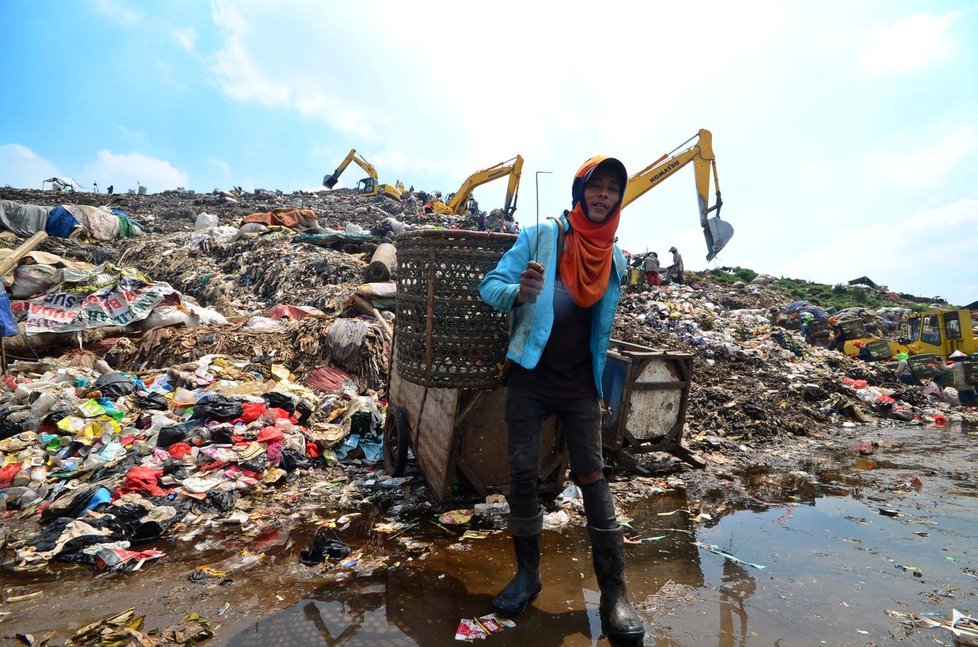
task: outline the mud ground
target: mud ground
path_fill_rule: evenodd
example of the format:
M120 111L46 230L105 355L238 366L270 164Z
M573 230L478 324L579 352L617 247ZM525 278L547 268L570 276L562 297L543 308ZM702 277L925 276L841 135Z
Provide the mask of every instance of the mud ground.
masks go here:
M978 487L975 470L977 428L957 422L948 427L844 428L803 438L774 450L756 452L733 470L711 461L704 470L684 469L665 478L642 480L649 492L625 480L614 483L623 512L631 519L630 536L645 540L628 546L631 596L650 626L647 645L952 645L950 633L910 627L905 616L916 612L950 617L951 608L975 611L978 567ZM509 578L510 552L506 534L497 531L484 540L461 540L461 528L437 524L430 513L416 515L407 543L373 531L372 518L381 512L372 506L337 535L352 548L359 564L310 568L299 563L299 552L309 546L317 519L246 540L226 531L198 537L192 542L159 542L151 546L167 552L167 558L133 573L94 575L88 568L52 563L46 571L20 574L4 570L6 597L35 594L26 600L3 604L0 628L3 644L27 644L22 635L60 645L83 625L132 607L145 618L141 629L162 644L178 644L203 625L213 636L206 645L450 644L458 619L489 613L491 596ZM596 613L596 590L583 528L574 522L559 531L545 532L544 593L510 632L489 639L496 645L603 645ZM243 548L266 556L257 565L206 582L188 579L197 567L239 556ZM707 548L712 545L746 563L723 558ZM492 524L474 522L470 527L494 530ZM345 512L323 509L324 519Z

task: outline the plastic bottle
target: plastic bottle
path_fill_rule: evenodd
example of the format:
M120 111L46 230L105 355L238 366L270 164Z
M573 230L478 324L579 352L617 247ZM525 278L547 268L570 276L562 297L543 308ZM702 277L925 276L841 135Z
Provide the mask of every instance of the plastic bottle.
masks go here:
M42 392L31 405L31 409L33 417L38 418L43 418L50 410L58 400L58 396L56 394L49 392Z
M82 470L94 470L103 466L106 462L99 453L92 452L87 456L82 464Z
M99 455L105 462L111 462L123 456L126 452L125 448L117 442L113 441L107 444Z

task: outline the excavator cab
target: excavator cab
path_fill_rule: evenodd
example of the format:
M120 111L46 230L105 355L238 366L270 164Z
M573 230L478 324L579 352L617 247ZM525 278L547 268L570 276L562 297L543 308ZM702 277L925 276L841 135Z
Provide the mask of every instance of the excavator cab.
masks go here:
M362 194L373 194L377 192L378 181L374 178L368 177L360 180L357 185L358 192Z

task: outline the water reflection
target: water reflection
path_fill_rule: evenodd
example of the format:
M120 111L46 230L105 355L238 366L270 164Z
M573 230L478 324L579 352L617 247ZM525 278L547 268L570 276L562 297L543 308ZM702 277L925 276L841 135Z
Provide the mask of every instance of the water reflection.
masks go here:
M914 606L941 612L940 604L920 605L920 586L950 593L969 590L973 571L954 560L966 558L975 536L973 438L965 427L943 430L921 428L869 430L862 440L876 447L871 457L852 450L814 454L801 471L756 469L742 476L748 498L723 493L698 509L680 492L657 493L623 508L630 517L627 576L630 596L649 626L645 644L660 647L712 646L745 647L750 644L853 644L852 636L888 636L896 623L881 612L901 599ZM230 645L406 645L424 647L455 644L454 633L460 619L487 614L493 594L508 581L513 568L509 537L500 533L482 541L465 542L423 522L411 538L434 543L429 559L366 579L326 583L295 606L259 620L230 640ZM544 533L542 568L545 590L511 631L490 638L492 645L592 647L609 643L600 634L597 589L584 527ZM718 543L718 550L745 561L768 565L762 578L756 569L695 545ZM878 516L881 497L905 515L895 518ZM922 580L892 565L912 564L927 576ZM406 559L400 550L391 546L392 562ZM357 539L373 541L369 531Z
M466 550L457 550L459 542L427 535L420 538L435 541L438 547L424 565L389 570L372 578L327 583L294 606L261 619L228 642L237 647L265 645L406 645L424 647L452 644L459 620L489 613L493 594L509 579L511 567L510 544L505 534L465 545ZM709 584L703 571L701 551L695 544L700 511L692 508L683 492L667 492L627 507L630 517L627 574L630 596L650 627L645 644L665 647L689 644L672 642L659 614L671 606L702 599L714 600L720 614L715 626L699 621L703 637L716 636L699 643L730 647L745 645L748 634L747 601L757 584L744 567L712 553L708 559L712 568L723 571ZM530 609L517 619L517 628L491 638L494 645L589 646L609 643L600 633L599 596L584 528L570 527L558 532L544 532L542 568L544 591Z
M644 567L647 578L642 582L631 576L632 588L648 596L642 605L654 634L645 643L659 647L678 647L692 644L703 645L715 644L719 647L746 647L750 634L747 601L756 590L757 584L748 567L716 554L703 551L696 545L698 526L713 527L725 516L723 512L708 520L700 516L702 511L691 507L685 493L673 492L641 502L630 510L636 528L651 522L651 534L665 537L659 541L643 543L642 550L630 559ZM671 635L672 616L690 613L695 608L701 608L701 613L697 615L695 644L687 639L676 641ZM740 547L731 535L720 550L735 556ZM717 611L716 625L709 621L710 608L714 604ZM719 576L708 576L719 570ZM642 600L633 594L632 599Z
M461 618L484 615L490 607L491 595L471 595L460 580L450 575L411 569L396 569L374 578L324 586L310 597L287 609L263 618L231 640L229 644L238 647L338 645L405 646L437 646L453 644L456 627ZM588 613L583 609L554 613L535 609L518 618L518 629L492 638L494 645L514 644L552 646L564 645L564 636L577 634L583 636L589 633Z
M746 600L756 591L756 581L744 567L730 560L724 560L721 585L719 591L720 617L720 629L718 647L745 647L748 643L748 614L745 604Z

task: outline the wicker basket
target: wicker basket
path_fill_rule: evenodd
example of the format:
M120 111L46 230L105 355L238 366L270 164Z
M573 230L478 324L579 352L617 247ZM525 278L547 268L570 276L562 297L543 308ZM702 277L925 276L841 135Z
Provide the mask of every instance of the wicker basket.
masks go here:
M456 230L434 230L406 233L396 239L398 271L395 363L400 376L410 381L428 387L479 389L498 387L508 339L508 317L485 304L479 294L478 287L484 275L493 268L516 240L514 235Z
M920 379L928 379L939 375L944 371L945 363L937 354L922 354L918 355L910 356L907 361L914 376Z

